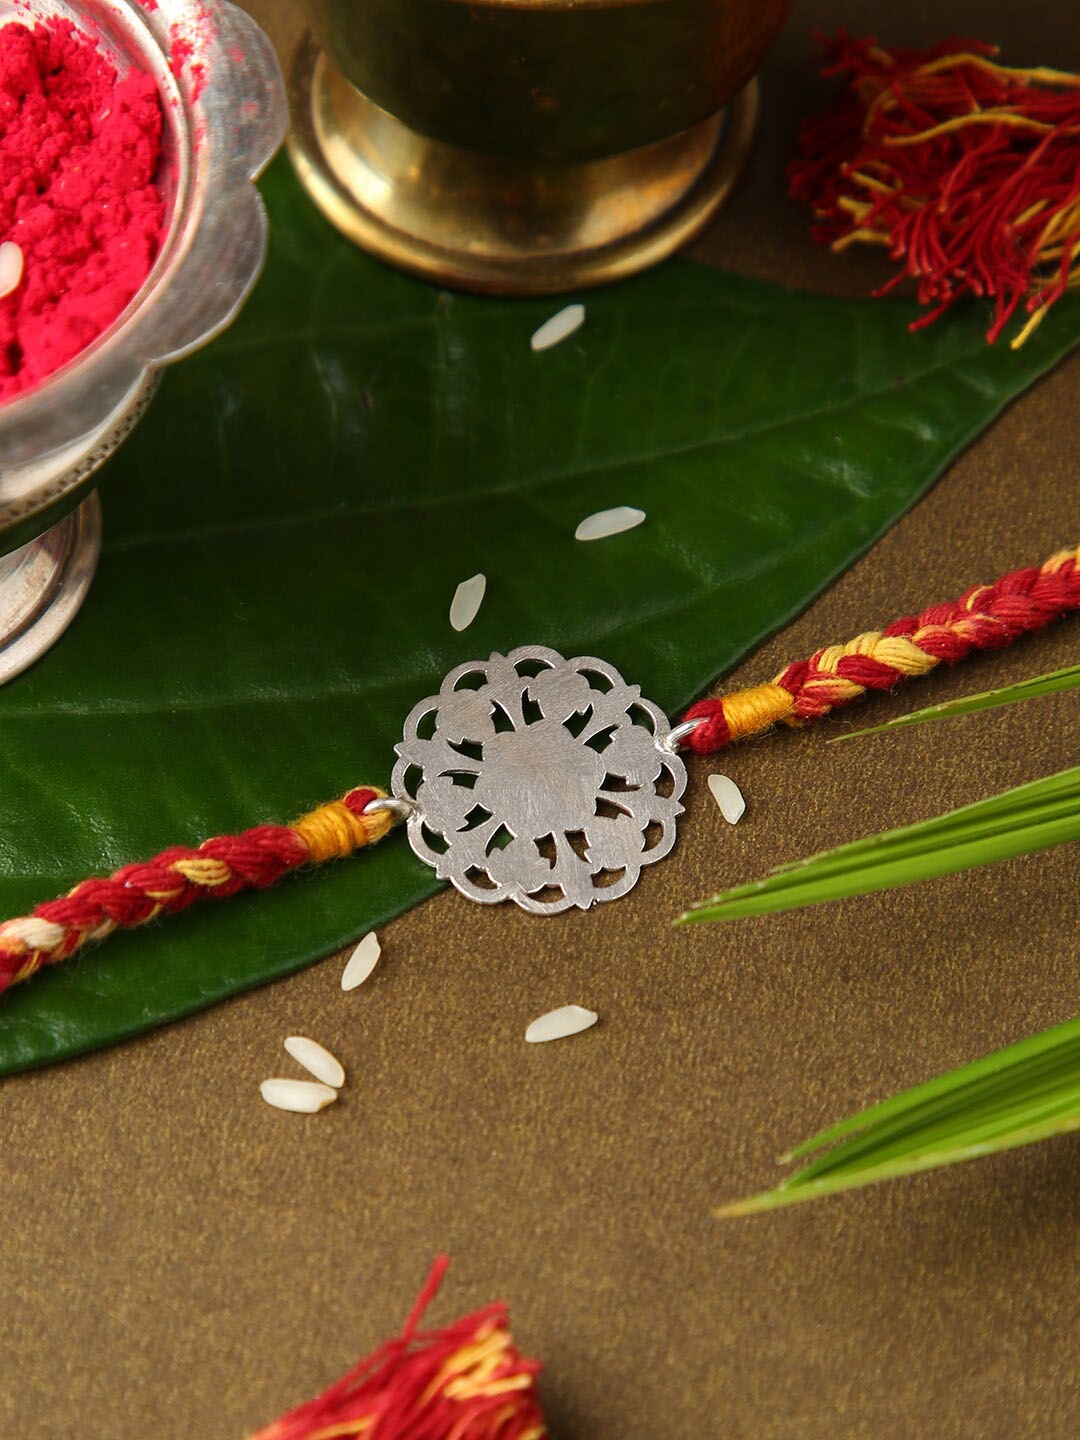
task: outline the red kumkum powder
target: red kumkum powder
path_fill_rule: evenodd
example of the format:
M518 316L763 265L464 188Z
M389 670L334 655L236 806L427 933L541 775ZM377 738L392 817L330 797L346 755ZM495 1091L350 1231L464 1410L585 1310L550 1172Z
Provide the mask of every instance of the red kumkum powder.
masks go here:
M68 22L58 19L28 27L13 22L0 27L0 240L18 243L24 258L24 276L14 292L0 300L0 402L33 388L83 350L114 322L141 286L156 258L162 234L165 203L155 179L160 157L163 119L156 84L149 75L136 71L122 79L93 41Z

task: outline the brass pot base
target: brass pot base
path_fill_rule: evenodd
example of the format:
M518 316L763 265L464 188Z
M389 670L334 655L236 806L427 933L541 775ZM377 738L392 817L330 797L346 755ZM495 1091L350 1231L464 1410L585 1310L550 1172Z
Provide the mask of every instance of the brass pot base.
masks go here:
M723 113L657 144L607 158L573 163L527 161L466 150L422 136L376 105L350 84L307 35L296 50L291 77L292 127L288 144L293 167L318 207L342 233L369 252L398 267L450 287L504 295L557 293L620 279L657 263L698 234L723 205L746 161L756 124L759 92L754 81L737 94Z

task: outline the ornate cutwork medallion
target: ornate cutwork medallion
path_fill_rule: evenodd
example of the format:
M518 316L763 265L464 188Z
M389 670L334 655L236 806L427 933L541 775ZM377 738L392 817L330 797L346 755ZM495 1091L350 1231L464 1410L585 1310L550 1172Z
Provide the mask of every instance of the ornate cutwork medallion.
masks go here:
M418 703L407 719L392 779L393 795L408 808L408 835L415 852L468 897L486 904L510 899L533 913L552 913L622 896L635 884L642 866L662 858L672 847L686 781L685 766L675 753L668 718L604 661L588 656L567 660L547 647L529 646L456 667L445 679L438 694Z

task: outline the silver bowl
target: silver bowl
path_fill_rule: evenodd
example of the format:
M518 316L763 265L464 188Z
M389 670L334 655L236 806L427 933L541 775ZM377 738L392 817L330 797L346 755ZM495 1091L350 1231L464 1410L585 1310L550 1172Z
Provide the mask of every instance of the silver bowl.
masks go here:
M152 399L162 368L204 344L231 323L258 277L266 252L267 217L253 182L281 144L287 125L285 86L271 43L250 16L226 0L143 0L27 0L0 0L0 23L64 17L94 36L122 75L135 66L155 77L165 118L160 184L167 200L165 237L153 269L125 311L91 346L34 390L0 406L0 684L13 677L55 641L77 610L93 576L100 540L99 509L91 478L131 430ZM176 75L169 62L178 38L191 50Z

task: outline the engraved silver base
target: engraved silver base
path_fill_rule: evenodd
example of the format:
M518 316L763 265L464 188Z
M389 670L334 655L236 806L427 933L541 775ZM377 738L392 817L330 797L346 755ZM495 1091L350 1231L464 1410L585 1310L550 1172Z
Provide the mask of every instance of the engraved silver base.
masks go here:
M101 513L97 493L93 491L85 501L50 529L17 550L0 557L0 685L17 676L50 648L73 620L87 594L98 561L101 539Z
M553 913L617 898L635 885L642 867L661 859L673 847L686 779L685 765L675 753L668 718L606 662L595 657L565 658L545 646L527 646L456 667L445 679L438 694L421 701L406 719L391 790L405 813L412 850L467 897L486 905L509 899L532 913Z

